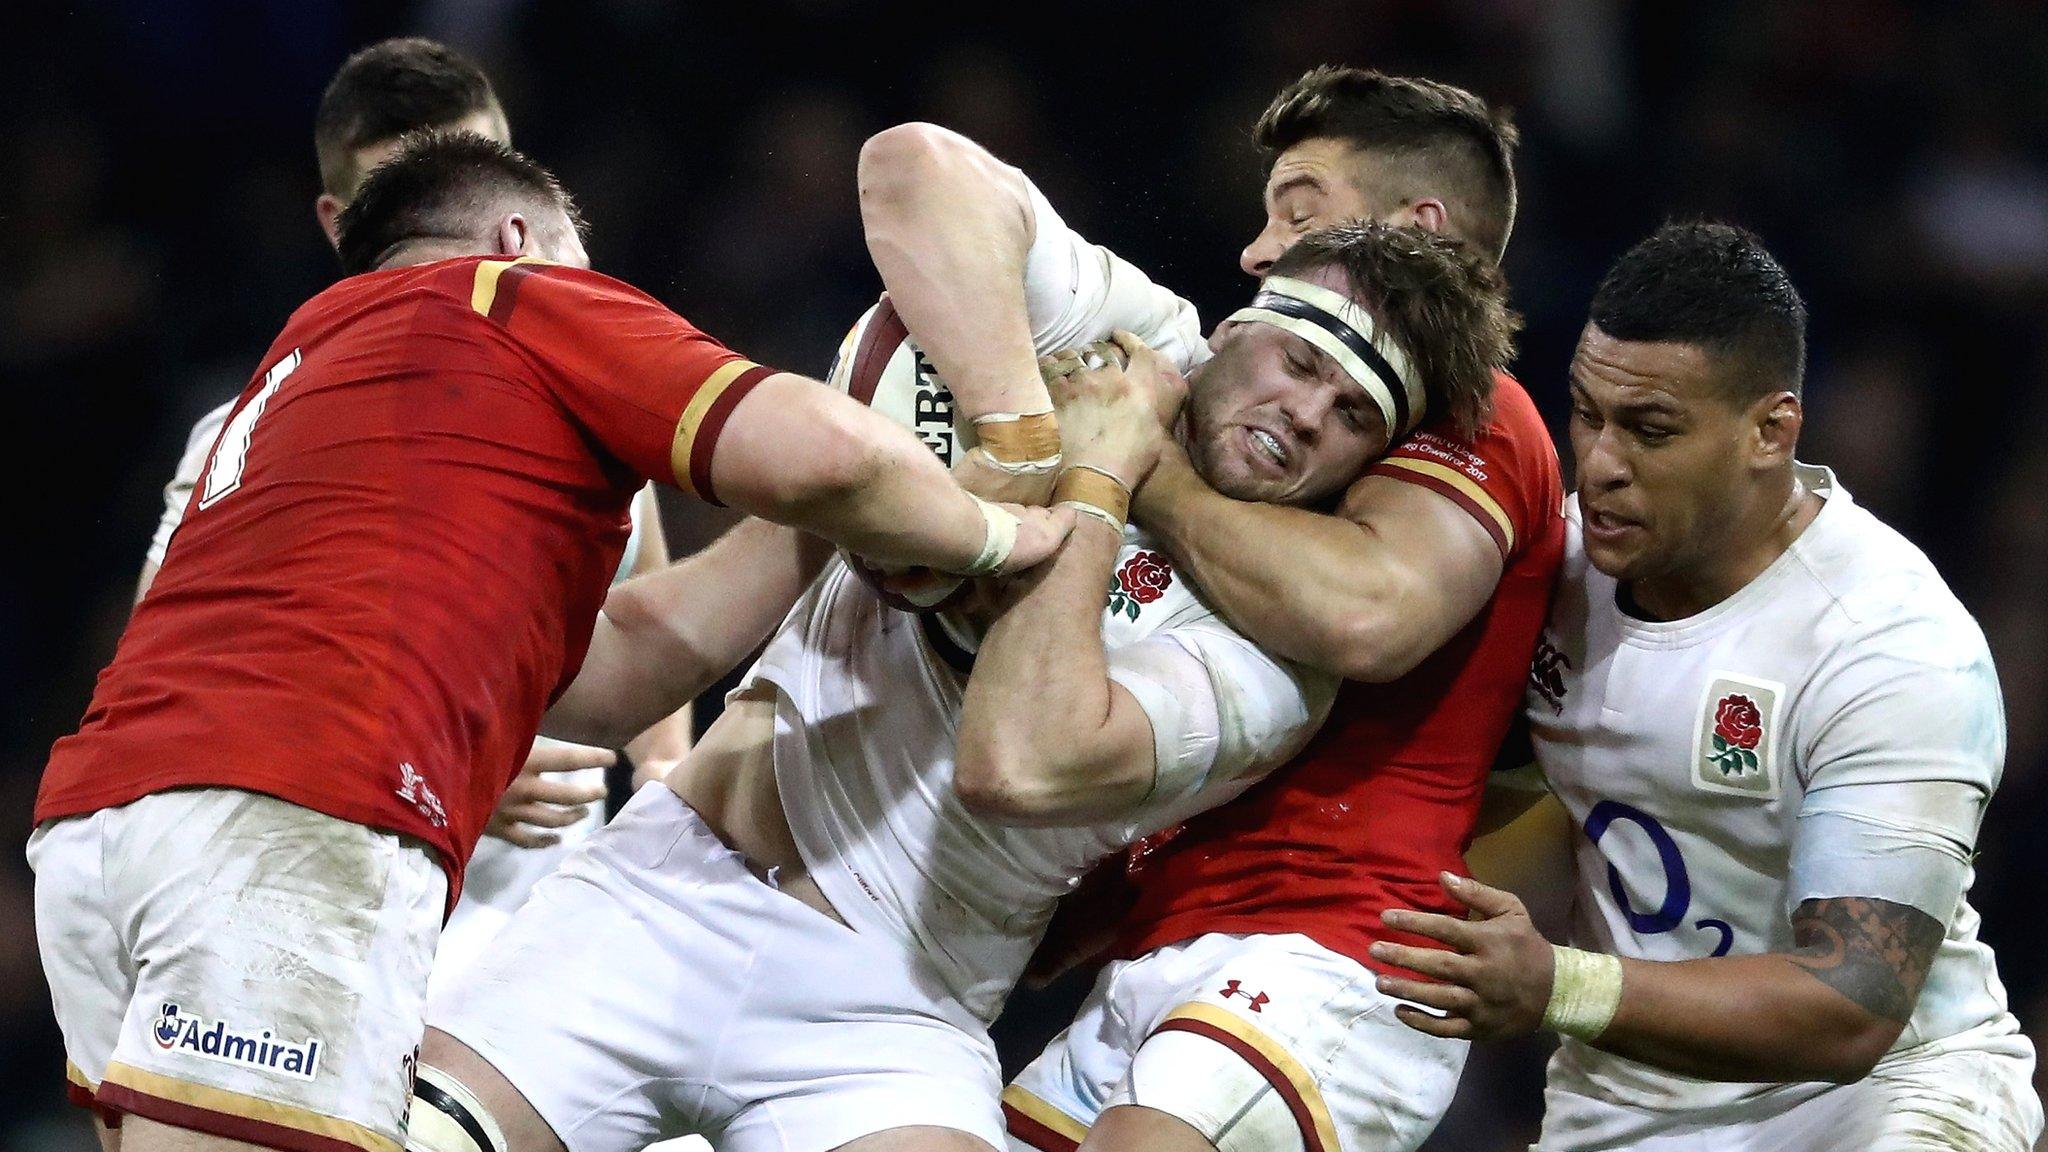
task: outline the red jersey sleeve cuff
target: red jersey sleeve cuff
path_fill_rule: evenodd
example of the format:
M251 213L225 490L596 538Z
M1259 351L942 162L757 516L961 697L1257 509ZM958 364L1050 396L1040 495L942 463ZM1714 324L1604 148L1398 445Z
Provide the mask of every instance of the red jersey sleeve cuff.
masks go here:
M763 379L776 373L774 369L736 358L713 371L696 390L681 416L671 445L671 465L679 488L715 506L723 506L712 487L712 461L717 441L733 409Z
M1369 469L1369 473L1416 484L1442 495L1468 512L1488 532L1505 560L1511 557L1516 543L1515 524L1501 504L1477 482L1457 469L1435 461L1402 456L1384 458Z

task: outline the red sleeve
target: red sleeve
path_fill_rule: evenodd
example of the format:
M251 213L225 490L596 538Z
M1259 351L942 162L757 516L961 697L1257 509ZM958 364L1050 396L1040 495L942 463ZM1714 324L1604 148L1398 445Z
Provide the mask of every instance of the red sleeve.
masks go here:
M1449 499L1471 514L1492 537L1505 560L1513 558L1524 543L1538 537L1545 522L1557 515L1563 501L1555 450L1539 413L1521 385L1503 374L1496 383L1493 419L1476 439L1465 440L1444 427L1425 425L1369 468L1369 473L1423 486Z
M542 368L544 382L589 434L643 477L675 485L713 504L719 503L711 487L711 460L721 429L734 407L759 381L775 372L736 354L651 297L619 281L585 270L524 259L515 261L484 260L476 265L470 298L471 308L497 325Z

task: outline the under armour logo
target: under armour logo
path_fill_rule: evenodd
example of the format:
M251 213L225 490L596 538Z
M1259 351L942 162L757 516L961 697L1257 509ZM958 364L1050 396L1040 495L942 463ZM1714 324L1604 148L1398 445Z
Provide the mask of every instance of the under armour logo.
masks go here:
M1243 991L1241 987L1241 980L1231 978L1217 994L1226 999L1235 996L1243 996L1251 1001L1250 1008L1251 1012L1261 1012L1263 1005L1269 1002L1269 998L1264 992L1252 993Z

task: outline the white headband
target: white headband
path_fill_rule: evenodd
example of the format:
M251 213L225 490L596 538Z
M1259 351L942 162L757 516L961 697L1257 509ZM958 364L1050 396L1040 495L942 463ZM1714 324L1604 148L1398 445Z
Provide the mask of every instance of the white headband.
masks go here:
M1427 397L1405 352L1390 338L1381 339L1376 323L1367 310L1338 291L1286 276L1268 276L1250 305L1228 316L1230 321L1252 321L1274 325L1304 340L1336 361L1366 392L1382 413L1392 438L1403 436L1423 420Z

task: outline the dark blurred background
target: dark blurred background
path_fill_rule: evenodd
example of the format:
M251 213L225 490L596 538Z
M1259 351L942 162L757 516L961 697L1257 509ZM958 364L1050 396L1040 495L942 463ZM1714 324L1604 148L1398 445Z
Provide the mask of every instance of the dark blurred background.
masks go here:
M2037 1041L2048 1038L2048 871L2027 830L2048 821L2047 593L2048 389L2048 13L2038 2L1805 0L1692 5L1516 0L897 6L846 0L338 3L315 0L113 0L74 6L13 0L0 15L0 384L17 430L10 558L0 571L0 781L0 1084L0 1150L90 1148L83 1119L60 1106L63 1059L32 944L29 875L19 853L47 746L74 727L119 634L167 478L193 418L238 391L283 319L336 271L314 223L313 109L326 80L349 51L394 33L436 35L481 60L504 96L518 146L559 171L593 221L596 266L648 290L754 359L822 374L842 332L879 290L858 233L853 161L866 134L911 117L961 128L1035 176L1070 222L1194 300L1212 322L1245 296L1235 254L1257 229L1262 172L1248 128L1273 91L1309 66L1329 60L1432 75L1516 108L1523 133L1521 214L1506 265L1527 321L1518 371L1561 431L1564 370L1594 282L1610 259L1669 215L1712 214L1756 228L1786 263L1814 309L1806 459L1836 467L1849 489L1926 549L1988 631L2005 684L2011 743L2004 784L1984 831L1975 898L2015 1003ZM1515 1149L1534 1132L1542 1046L1479 1053L1434 1149ZM717 526L678 498L666 512L678 552Z

